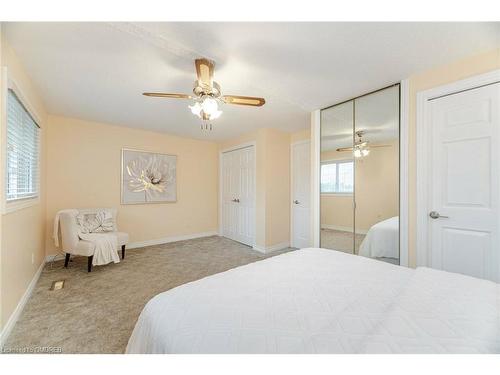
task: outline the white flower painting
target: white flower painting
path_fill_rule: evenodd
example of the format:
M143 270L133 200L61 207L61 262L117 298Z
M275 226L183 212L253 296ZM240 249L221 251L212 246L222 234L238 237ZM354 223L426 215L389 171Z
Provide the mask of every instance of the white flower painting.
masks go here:
M122 204L132 204L151 203L172 202L176 202L176 156L135 150L122 149Z

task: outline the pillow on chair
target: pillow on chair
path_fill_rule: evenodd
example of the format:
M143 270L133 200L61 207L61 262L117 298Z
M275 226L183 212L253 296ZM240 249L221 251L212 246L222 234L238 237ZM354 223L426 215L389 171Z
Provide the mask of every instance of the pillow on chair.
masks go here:
M112 213L108 210L99 210L101 211L91 212L79 213L76 217L77 224L79 225L81 233L87 234L88 233L97 233L110 232L114 231L114 222Z

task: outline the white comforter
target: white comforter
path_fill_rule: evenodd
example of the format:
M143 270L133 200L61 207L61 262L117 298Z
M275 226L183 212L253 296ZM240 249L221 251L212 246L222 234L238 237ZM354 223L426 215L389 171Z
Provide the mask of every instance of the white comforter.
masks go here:
M303 249L237 268L190 283L160 294L148 302L140 316L127 346L127 353L463 353L500 353L500 284L455 274L423 268L415 270L330 250L318 249Z
M366 236L360 246L359 255L372 258L376 258L383 257L399 259L399 217L396 216L377 223L370 228Z

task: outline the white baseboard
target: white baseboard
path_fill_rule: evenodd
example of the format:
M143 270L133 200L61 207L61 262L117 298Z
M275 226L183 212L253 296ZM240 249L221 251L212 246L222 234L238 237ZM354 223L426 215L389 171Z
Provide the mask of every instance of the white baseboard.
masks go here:
M263 246L255 245L254 244L253 249L262 253L272 253L270 252L281 250L290 247L290 242L284 242L282 243L276 244L271 246L267 246L263 247Z
M325 224L321 224L321 229L328 229L342 231L348 232L352 232L353 230L353 228L348 226L342 226ZM366 235L368 231L369 230L361 229L357 229L356 232L357 234L361 234Z
M209 232L204 232L185 235L165 237L163 238L151 240L134 242L127 244L126 248L131 249L140 248L148 246L157 245L185 240L207 237L218 235L218 231L211 231ZM58 254L46 255L45 261L48 262L60 260L64 259L64 255L60 253Z
M25 292L5 325L0 333L0 348L2 348L16 323L20 316L23 310L33 291L45 265L45 262L42 263L32 279Z
M158 239L143 241L129 243L127 246L127 249L131 249L144 247L148 246L157 245L174 242L193 239L206 237L218 235L218 231L212 231L208 232L204 232L184 235L166 237Z
M45 263L49 263L53 261L56 261L64 259L66 257L62 254L60 253L53 255L47 255L45 258Z

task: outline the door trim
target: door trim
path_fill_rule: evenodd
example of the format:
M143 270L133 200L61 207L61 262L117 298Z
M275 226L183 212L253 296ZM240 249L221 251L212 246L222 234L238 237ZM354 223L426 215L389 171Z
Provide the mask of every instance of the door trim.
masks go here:
M416 175L416 249L416 266L427 266L430 252L428 233L428 227L427 212L429 212L429 201L430 197L427 190L429 178L428 177L429 170L428 165L428 151L429 146L428 138L430 129L428 120L429 112L429 101L436 98L468 90L495 83L500 81L500 69L474 76L448 84L422 91L417 92L416 123L416 162L417 166Z
M218 170L219 176L218 183L219 181L218 192L218 235L223 237L222 200L222 177L222 155L229 152L251 147L253 147L254 151L254 198L253 196L254 204L254 234L251 245L253 248L256 244L257 218L257 199L256 201L257 193L257 152L256 141L252 141L243 143L223 149L219 150L219 166Z
M313 247L318 248L320 247L320 167L321 125L321 109L316 109L311 114L311 151L312 155L311 176L311 219L312 233L311 238L313 243Z
M293 181L294 175L293 170L294 172L293 155L294 147L298 145L304 144L311 143L310 139L306 139L304 140L298 141L291 143L290 148L290 246L295 248L294 237L294 209L293 211L294 205L293 201L294 193L294 185ZM311 217L311 193L310 196L310 207L309 209ZM311 236L309 242L309 246L311 246Z
M408 182L409 174L408 169L409 151L409 80L405 79L400 82L400 119L399 142L400 146L399 155L399 229L400 255L400 266L409 267L409 237L408 233L409 225L409 201Z

